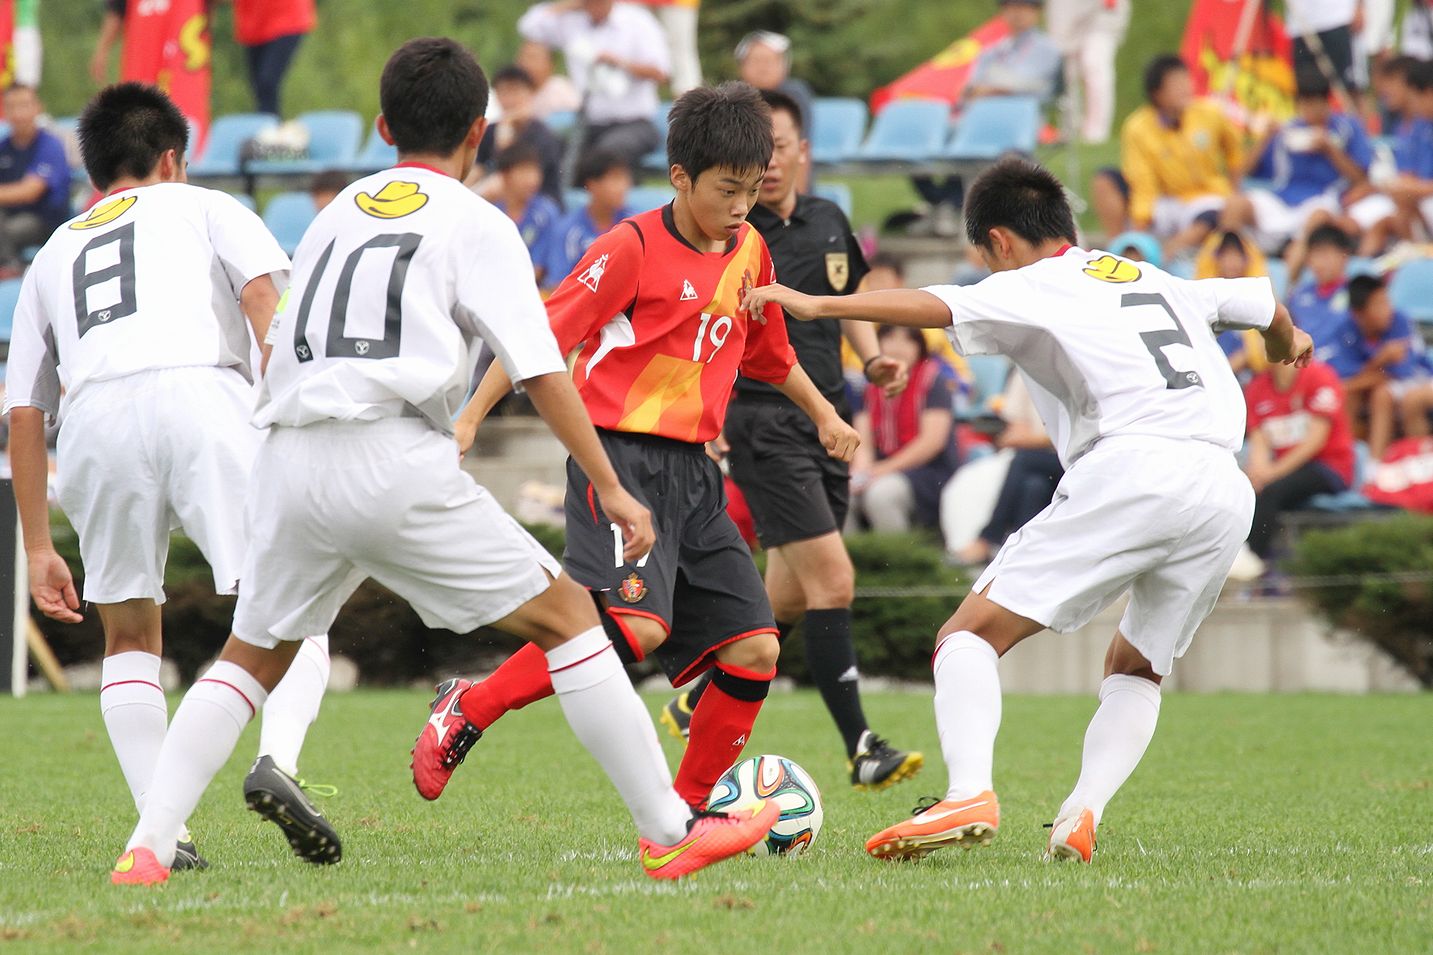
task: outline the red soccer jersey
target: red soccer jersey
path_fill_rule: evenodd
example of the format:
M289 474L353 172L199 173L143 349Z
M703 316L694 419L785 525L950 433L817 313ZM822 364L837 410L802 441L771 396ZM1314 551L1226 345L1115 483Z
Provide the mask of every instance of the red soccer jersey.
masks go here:
M1306 436L1310 416L1322 417L1330 422L1329 438L1315 458L1339 475L1347 485L1352 485L1355 460L1353 441L1344 406L1344 396L1338 376L1328 364L1315 361L1299 372L1292 387L1285 393L1275 388L1271 374L1266 371L1255 377L1246 388L1245 398L1248 411L1248 432L1261 428L1268 438L1277 459L1302 442Z
M313 30L316 22L315 0L235 0L234 13L236 38L241 45L250 46L259 45L284 36L309 33Z
M573 377L594 424L603 429L651 434L686 442L710 441L720 433L737 374L779 385L796 362L779 305L765 309L766 323L750 319L738 305L744 281L758 287L776 280L771 258L759 233L746 223L722 253L702 253L689 244L677 233L670 205L623 221L595 242L546 303L551 325L564 355L580 346Z

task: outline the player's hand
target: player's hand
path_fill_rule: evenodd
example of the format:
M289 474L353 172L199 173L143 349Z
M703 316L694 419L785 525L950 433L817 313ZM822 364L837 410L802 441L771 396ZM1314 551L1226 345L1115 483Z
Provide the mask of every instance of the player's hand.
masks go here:
M707 455L710 459L719 464L727 457L730 451L730 446L725 437L724 432L717 434L715 439L706 443L704 447Z
M458 455L461 460L471 449L475 441L479 426L478 422L471 422L460 417L455 423L455 438L458 448Z
M28 565L31 595L39 610L50 618L67 623L79 623L84 619L78 612L80 603L70 570L62 557L52 550L33 552L28 559Z
M1270 354L1270 360L1277 360L1284 364L1292 364L1299 368L1307 367L1313 358L1314 344L1310 335L1301 329L1295 328L1288 356L1276 358Z
M909 370L905 361L886 355L878 355L865 364L864 373L867 381L881 388L886 397L893 397L900 394L907 387Z
M655 544L655 537L650 512L624 489L619 487L599 495L602 508L609 520L620 529L624 541L623 558L629 563L634 563L650 552Z
M807 295L778 284L773 284L756 288L749 285L744 286L741 307L748 312L750 316L764 322L764 310L768 304L775 303L785 310L788 317L803 321L809 321L820 317L818 297Z
M830 457L848 463L853 460L857 449L860 445L860 439L857 430L833 413L829 419L818 426L819 439Z

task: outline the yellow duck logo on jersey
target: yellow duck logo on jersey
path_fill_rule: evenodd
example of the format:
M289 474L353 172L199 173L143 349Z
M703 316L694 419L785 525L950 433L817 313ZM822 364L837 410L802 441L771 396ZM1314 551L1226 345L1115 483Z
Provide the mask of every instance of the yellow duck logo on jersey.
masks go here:
M355 201L360 210L369 215L382 219L397 219L416 212L426 204L429 197L420 191L416 183L401 181L389 181L375 196L366 192L361 192L355 197Z
M1087 275L1100 281L1118 284L1124 284L1136 281L1141 277L1141 273L1134 263L1109 254L1088 261L1082 272Z
M85 218L71 224L69 228L76 230L85 230L97 228L114 222L132 207L137 201L138 196L130 195L108 201L94 207Z

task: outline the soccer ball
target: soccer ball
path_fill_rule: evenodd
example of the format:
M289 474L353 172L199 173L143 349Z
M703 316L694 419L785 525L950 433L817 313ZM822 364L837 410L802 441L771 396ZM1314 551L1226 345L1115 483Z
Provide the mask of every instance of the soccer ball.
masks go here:
M782 809L781 816L766 839L748 851L754 855L777 855L796 856L806 851L819 833L824 815L819 789L809 774L792 760L776 755L760 755L742 760L727 770L714 786L708 799L708 809L715 811L739 809L764 799L774 799Z

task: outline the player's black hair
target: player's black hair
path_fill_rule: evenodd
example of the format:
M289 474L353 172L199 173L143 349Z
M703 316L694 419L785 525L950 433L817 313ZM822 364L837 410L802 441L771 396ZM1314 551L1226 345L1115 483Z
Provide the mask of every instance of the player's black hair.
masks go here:
M494 159L494 164L497 171L503 172L524 164L541 165L541 160L538 152L532 144L523 142L516 142L497 153Z
M887 268L894 272L899 279L905 281L905 269L902 260L890 253L884 252L878 252L867 259L868 271L873 271L879 268Z
M181 160L188 146L190 124L166 94L155 87L135 82L127 82L108 87L96 95L85 108L78 121L77 134L85 168L93 185L102 192L108 191L114 182L124 177L143 179L151 174L165 153L172 149Z
M745 83L733 81L714 87L699 87L686 92L675 102L670 113L667 146L668 164L682 167L694 184L702 172L716 167L723 167L747 173L766 169L774 148L770 109L755 88Z
M1307 241L1307 247L1309 251L1319 247L1328 246L1336 248L1344 253L1351 254L1353 250L1353 243L1351 237L1342 229L1333 225L1324 225L1316 228L1312 231Z
M1354 312L1362 312L1368 305L1375 293L1386 287L1383 277L1375 275L1361 274L1350 278L1347 285L1350 310Z
M601 178L617 169L624 169L631 173L631 163L623 156L613 151L599 148L590 151L583 155L578 164L576 174L576 180L579 185L585 186L590 182Z
M530 89L536 90L536 84L531 75L523 68L515 64L508 64L496 71L491 78L491 85L494 89L500 85L507 83L516 83L524 85Z
M929 358L929 347L921 329L902 325L880 325L877 330L878 340L897 335L907 338L918 347L920 359Z
M1162 88L1167 77L1173 73L1188 70L1188 66L1179 56L1172 54L1161 54L1152 59L1146 66L1143 77L1143 87L1146 99L1152 101L1156 93Z
M1331 92L1331 85L1328 79L1321 70L1316 67L1307 67L1297 71L1295 79L1297 99L1312 99L1327 100Z
M1055 176L1038 163L1019 157L1008 157L999 161L979 176L968 190L964 210L968 242L978 247L989 248L991 228L1004 227L1034 245L1050 240L1062 240L1073 244L1076 240L1074 217L1064 188Z
M425 37L408 41L396 50L385 65L380 82L380 105L382 113L400 154L448 155L457 150L475 121L486 113L489 90L486 76L471 52L454 40L443 37Z
M760 95L773 113L779 111L785 112L791 117L798 132L804 137L806 126L806 120L799 103L791 96L779 90L761 90Z

